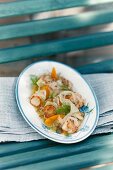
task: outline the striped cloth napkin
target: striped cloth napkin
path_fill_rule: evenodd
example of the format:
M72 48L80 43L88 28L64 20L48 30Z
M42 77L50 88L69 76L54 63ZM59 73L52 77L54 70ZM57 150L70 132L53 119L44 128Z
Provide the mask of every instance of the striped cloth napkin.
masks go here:
M16 77L1 77L0 80L0 142L11 141L16 141L21 142L34 140L43 139L45 138L43 137L36 132L26 123L18 109L15 99L14 88L15 90ZM99 119L98 124L92 135L97 134L104 133L113 132L113 74L92 74L88 75L84 75L84 78L90 83L94 90L97 96L99 102L100 110L100 115Z

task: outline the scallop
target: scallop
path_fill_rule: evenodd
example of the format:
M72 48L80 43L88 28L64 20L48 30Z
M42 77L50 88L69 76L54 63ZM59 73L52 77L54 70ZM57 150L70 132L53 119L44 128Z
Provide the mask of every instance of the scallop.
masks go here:
M37 96L33 96L30 101L33 106L38 107L40 105L41 101L39 97Z

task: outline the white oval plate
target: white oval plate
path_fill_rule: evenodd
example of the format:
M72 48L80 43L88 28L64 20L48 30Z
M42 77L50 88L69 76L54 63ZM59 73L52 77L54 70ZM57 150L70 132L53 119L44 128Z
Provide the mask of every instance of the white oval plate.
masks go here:
M16 98L19 109L22 115L29 125L40 134L45 137L51 140L62 143L76 143L81 141L85 139L92 133L96 126L99 116L99 107L98 102L94 93L90 86L87 83L79 73L70 67L60 63L51 61L42 61L44 62L39 62L31 64L31 65L24 69L24 70L20 75L17 81L16 88L15 93L16 91ZM29 99L29 98L31 94L31 86L30 75L35 75L39 76L43 74L44 73L51 72L53 66L54 67L55 67L58 73L59 73L68 80L73 83L73 89L81 94L86 100L91 110L93 108L92 112L85 114L85 118L81 127L79 131L76 133L69 136L65 136L54 132L46 128L32 105L30 104Z

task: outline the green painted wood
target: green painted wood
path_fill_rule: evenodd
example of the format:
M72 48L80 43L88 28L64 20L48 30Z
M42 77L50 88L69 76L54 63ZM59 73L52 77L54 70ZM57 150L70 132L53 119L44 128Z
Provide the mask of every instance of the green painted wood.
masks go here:
M113 59L109 60L107 60L100 62L92 64L90 64L76 68L77 70L83 74L87 74L100 73L113 73Z
M87 6L100 4L113 2L113 0L98 0L100 1L94 0L76 0L77 1L71 0L53 0L24 0L22 1L11 2L5 3L0 3L0 18L8 17L13 16L22 15L31 14L39 12L50 11L60 9L75 7L83 6Z
M113 32L103 32L101 33L97 33L84 36L79 37L67 38L66 39L53 41L30 45L20 47L5 49L1 49L0 52L0 63L2 63L14 61L26 59L35 57L50 56L54 55L55 54L64 53L72 51L82 50L91 48L104 46L113 44Z
M112 150L113 148L106 148L108 149L103 149L94 151L87 153L80 154L78 155L70 156L58 159L54 159L54 158L51 160L43 162L32 164L20 167L14 168L14 169L18 170L22 170L22 167L25 170L31 170L37 168L39 170L61 170L59 169L65 170L72 169L76 168L74 169L86 168L87 166L91 166L101 164L104 162L106 163L112 161L113 161L113 155ZM105 156L106 155L108 156Z
M0 40L4 40L7 39L20 37L31 36L37 34L41 34L54 32L63 30L76 29L84 27L91 26L108 23L113 22L113 11L109 11L103 10L104 11L89 12L71 16L54 18L41 20L37 21L26 22L22 23L7 25L0 26Z
M27 144L23 142L24 143L13 143L15 142L8 143L4 145L4 143L1 143L0 146L0 157L2 157L19 153L28 152L28 151L31 152L29 151L39 150L43 148L46 148L50 147L55 146L58 144L51 141L45 140L41 140L41 142L33 141L35 142L28 142Z
M37 153L37 149L29 152L25 152L20 154L19 153L15 155L10 155L6 157L4 162L4 157L3 156L0 160L0 168L12 168L18 166L22 166L27 164L27 162L32 163L38 162L36 163L38 163L47 161L52 159L52 158L56 159L60 159L60 158L74 155L78 154L82 154L81 155L85 152L93 151L92 152L96 149L97 151L97 147L104 147L109 149L113 144L113 140L110 140L107 144L105 143L107 142L103 141L95 140L96 143L98 141L98 145L96 144L94 145L92 142L91 145L90 145L89 141L87 145L86 143L85 149L83 146L80 146L80 148L73 147L72 145L69 145L67 148L66 145L61 145L45 148L41 148L43 149L38 150L38 155ZM35 157L32 156L35 155ZM17 158L20 157L19 159ZM109 147L108 144L109 143Z
M37 141L37 146L39 146L44 143L44 149L43 146L39 147L36 148L36 142L29 142L21 144L22 143L14 143L14 145L7 143L2 144L2 153L4 148L6 153L6 151L5 147L9 146L10 150L10 155L5 154L5 155L1 157L0 162L0 169L5 169L9 168L13 169L34 169L38 168L38 170L44 169L49 170L58 169L75 168L84 168L86 167L104 163L109 162L113 160L113 156L112 152L113 148L113 134L109 135L97 136L95 136L88 138L88 139L76 144L67 145L55 143L48 140L41 140ZM31 146L35 146L35 150L34 151L34 147L32 151ZM23 145L27 149L25 150L23 149ZM13 147L13 151L12 153L12 149ZM15 148L15 152L14 154L14 150Z

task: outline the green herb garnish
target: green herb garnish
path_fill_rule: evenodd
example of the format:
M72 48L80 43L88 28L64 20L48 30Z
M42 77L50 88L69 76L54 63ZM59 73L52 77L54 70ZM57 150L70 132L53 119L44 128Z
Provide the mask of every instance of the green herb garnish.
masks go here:
M33 85L37 85L38 77L35 75L31 75L30 78L31 80Z
M68 114L69 113L71 108L70 107L69 105L63 104L62 106L57 108L56 111L57 114L63 114L61 113Z
M69 87L68 86L63 84L61 87L61 90L69 90Z
M52 92L49 96L49 98L53 98L52 99L56 96L56 93Z

